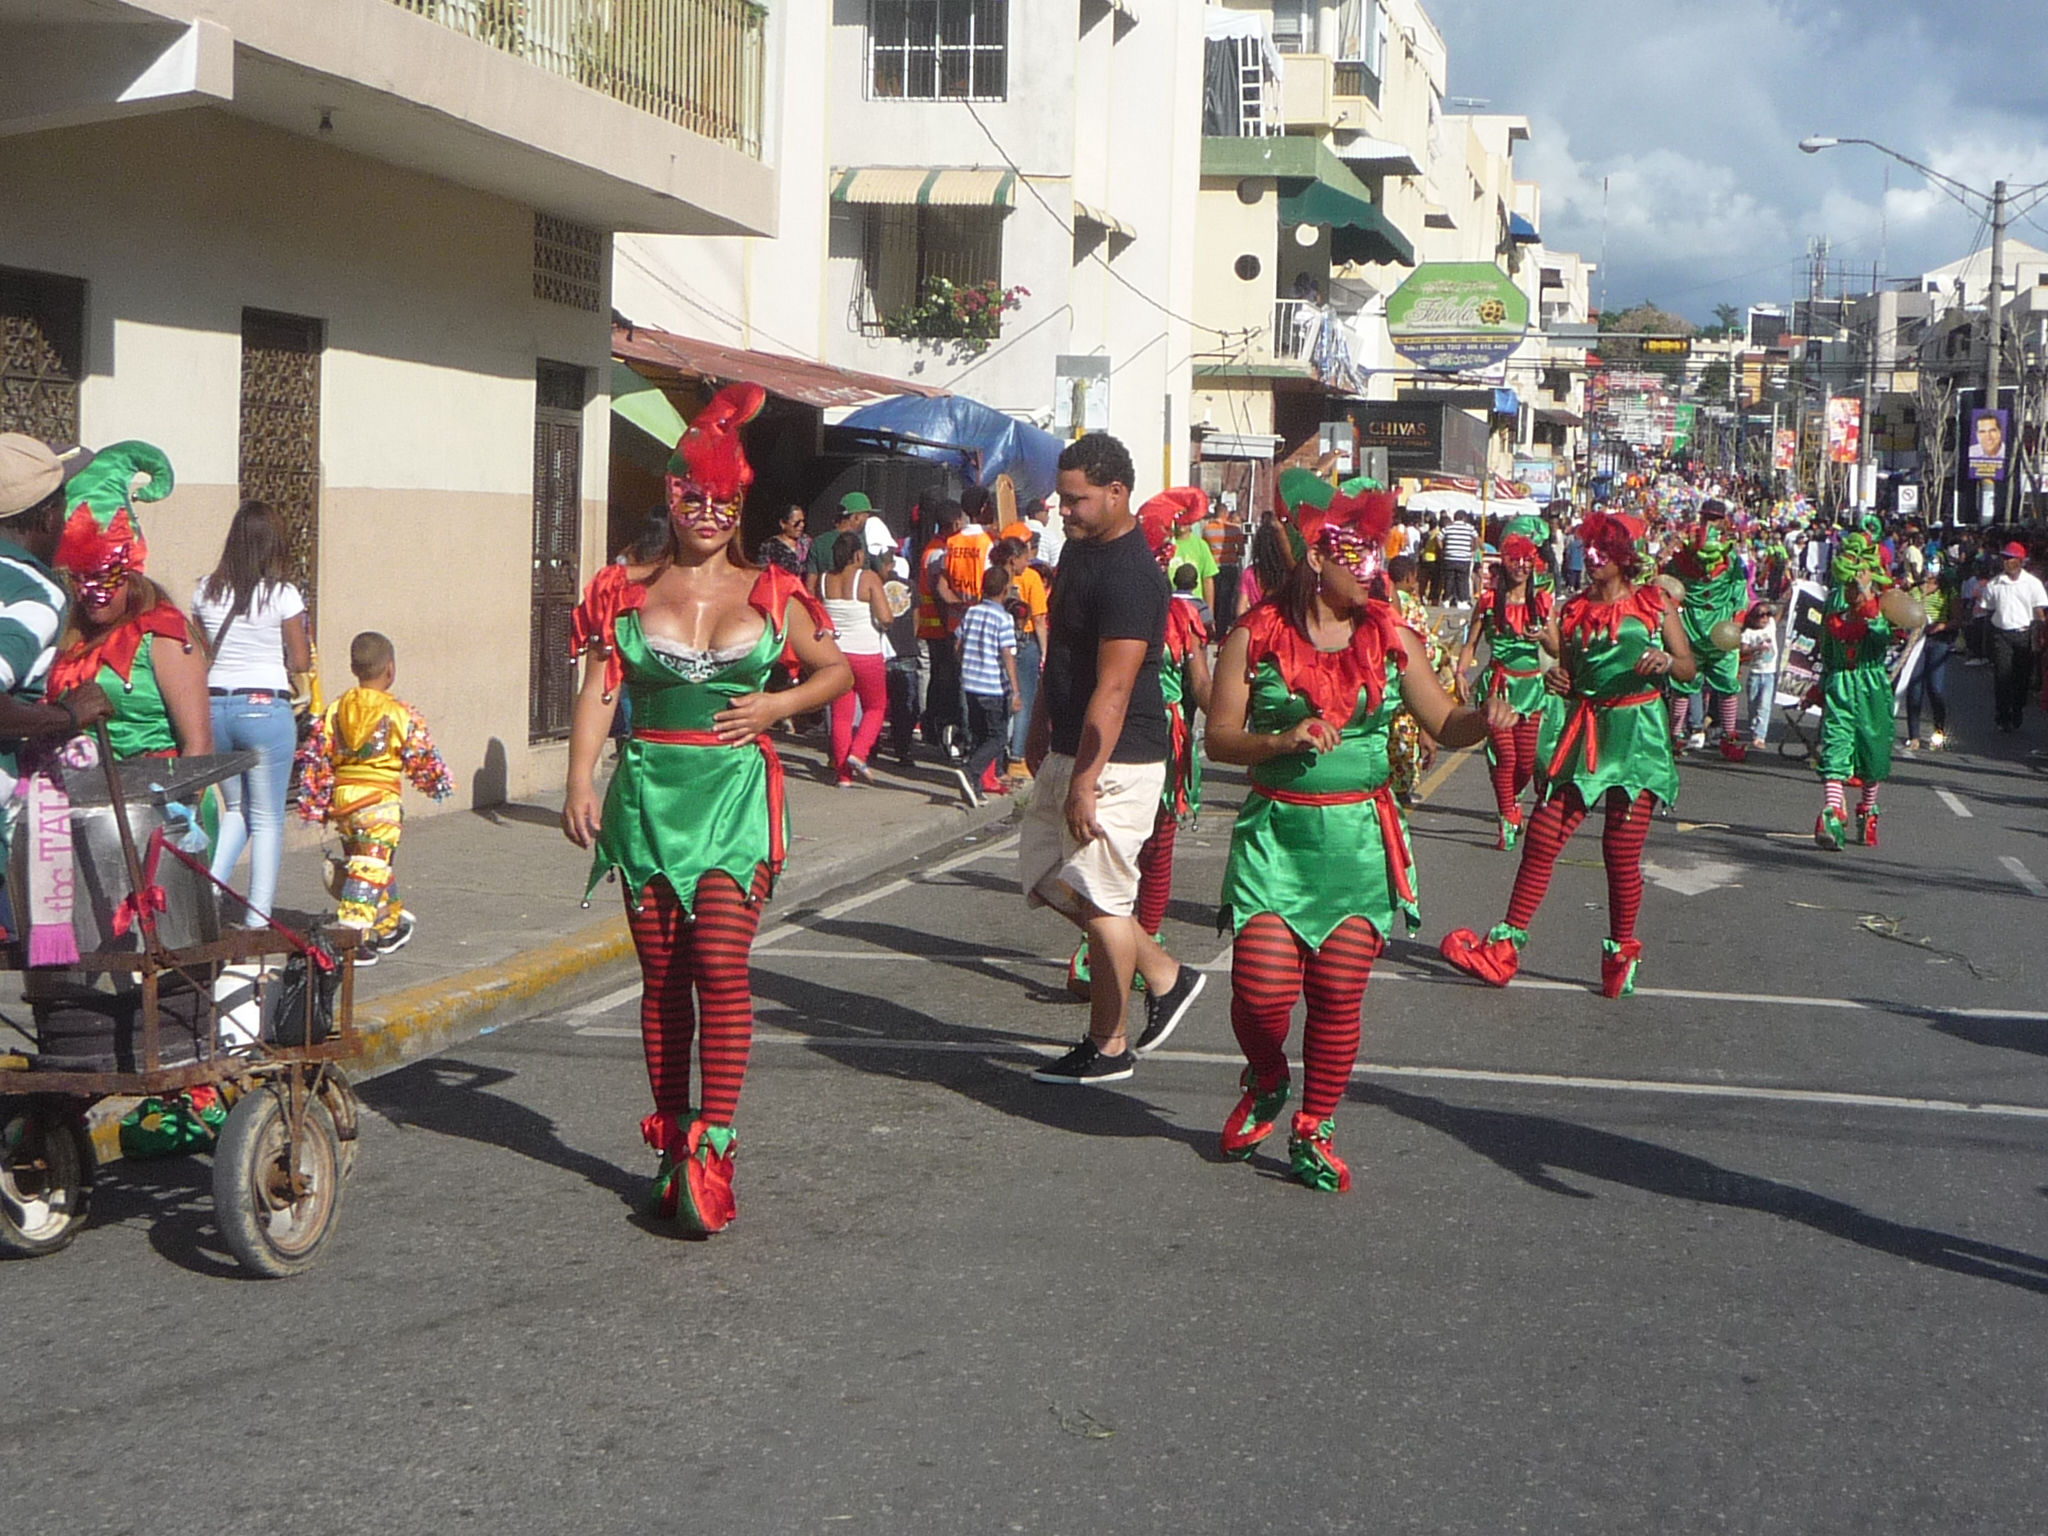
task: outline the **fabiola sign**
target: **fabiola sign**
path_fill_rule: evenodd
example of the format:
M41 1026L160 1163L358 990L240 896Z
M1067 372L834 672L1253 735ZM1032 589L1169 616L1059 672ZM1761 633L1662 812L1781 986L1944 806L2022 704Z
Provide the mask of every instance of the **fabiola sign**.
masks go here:
M1387 323L1394 346L1420 368L1450 372L1489 368L1504 362L1527 333L1530 312L1527 297L1500 269L1488 262L1426 264L1418 268L1388 300Z

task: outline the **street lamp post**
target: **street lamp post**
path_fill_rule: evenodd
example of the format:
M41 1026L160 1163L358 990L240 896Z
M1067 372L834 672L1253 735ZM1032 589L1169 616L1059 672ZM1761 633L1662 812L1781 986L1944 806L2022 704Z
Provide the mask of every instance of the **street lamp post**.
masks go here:
M2002 356L2004 256L2009 202L2008 182L2000 179L1989 194L1942 174L1881 143L1870 139L1818 136L1801 139L1798 148L1809 155L1851 143L1872 148L1913 169L1945 189L1969 207L1971 197L1989 205L1991 228L1990 282L1987 303L1989 341L1985 371L1986 408L1998 409ZM1979 522L1989 524L1997 517L1997 481L1986 480L1980 490ZM2041 190L2048 182L2019 189L2019 196Z

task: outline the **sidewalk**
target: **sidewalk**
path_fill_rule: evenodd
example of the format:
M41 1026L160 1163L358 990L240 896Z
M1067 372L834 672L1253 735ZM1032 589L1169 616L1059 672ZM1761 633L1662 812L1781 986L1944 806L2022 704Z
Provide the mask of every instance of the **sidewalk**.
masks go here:
M357 975L356 1020L365 1037L362 1068L372 1074L531 1011L540 1004L582 1000L629 983L638 975L618 885L602 882L583 905L592 856L569 843L559 828L560 792L544 799L418 820L406 829L398 860L400 893L420 925L409 946ZM776 738L785 765L792 837L785 870L769 907L770 921L818 895L944 847L1010 816L1012 800L997 797L971 812L962 803L952 773L925 764L910 773L875 764L875 786L840 790L832 784L822 737ZM286 852L277 901L280 916L332 913L332 904L322 885L326 853L304 848Z

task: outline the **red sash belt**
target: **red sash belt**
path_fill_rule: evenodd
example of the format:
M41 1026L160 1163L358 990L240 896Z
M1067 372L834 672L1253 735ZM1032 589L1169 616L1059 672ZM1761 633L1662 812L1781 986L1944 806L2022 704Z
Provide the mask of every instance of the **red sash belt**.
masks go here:
M770 839L770 870L778 875L786 859L786 802L783 764L767 734L758 735L750 741L726 741L712 731L667 730L647 728L632 731L634 739L654 744L702 747L758 747L766 764Z
M1663 697L1659 690L1647 691L1606 699L1576 699L1557 747L1546 769L1546 778L1553 778L1559 773L1575 745L1584 742L1586 772L1591 773L1598 771L1598 739L1596 712L1657 702Z
M1417 901L1412 872L1413 863L1398 802L1389 780L1375 789L1317 793L1294 791L1253 783L1252 793L1276 802L1289 805L1323 807L1372 803L1378 818L1390 876L1398 899L1412 907Z

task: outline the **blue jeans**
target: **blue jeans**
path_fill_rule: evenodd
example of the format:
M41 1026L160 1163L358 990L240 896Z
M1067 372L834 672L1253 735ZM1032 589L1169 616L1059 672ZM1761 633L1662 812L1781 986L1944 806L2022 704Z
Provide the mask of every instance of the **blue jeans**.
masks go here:
M250 848L249 917L271 915L281 861L285 802L296 744L296 727L287 697L281 693L265 701L238 695L211 699L212 728L217 752L255 750L258 761L245 773L222 783L224 805L211 869L215 878L227 883L246 845Z
M1017 762L1023 760L1031 715L1039 685L1041 666L1040 641L1035 633L1018 637L1016 656L1019 691L1019 710L1011 719L1009 730L1009 757Z
M1923 704L1931 707L1934 731L1946 734L1947 706L1945 687L1945 671L1953 648L1950 639L1924 639L1921 653L1907 686L1905 701L1909 740L1921 739L1920 726Z
M1768 743L1771 717L1775 707L1777 672L1752 669L1748 675L1746 687L1750 714L1750 728L1752 740L1758 743Z

